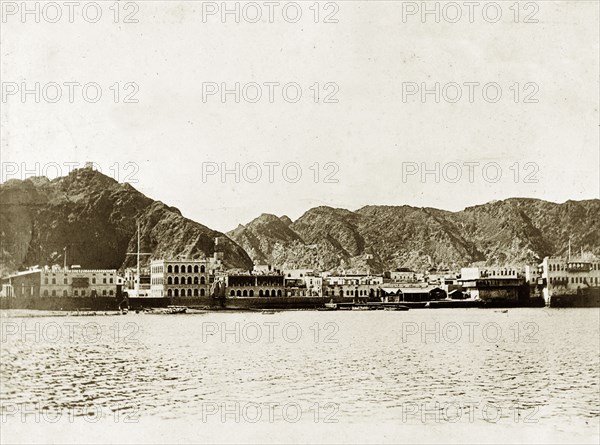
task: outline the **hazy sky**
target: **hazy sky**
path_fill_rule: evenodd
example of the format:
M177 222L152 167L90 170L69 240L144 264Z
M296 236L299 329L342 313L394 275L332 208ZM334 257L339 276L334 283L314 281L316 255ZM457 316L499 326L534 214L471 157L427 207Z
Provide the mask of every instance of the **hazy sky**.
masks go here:
M450 23L459 11L441 2L439 24L433 15L420 16L421 2L358 1L315 2L274 2L272 21L266 3L240 4L240 24L233 15L220 16L221 2L122 2L117 20L112 2L99 2L102 16L95 24L95 6L75 10L71 24L67 5L57 1L62 17L54 23L58 8L40 10L40 24L32 14L21 17L20 2L2 2L1 45L2 111L2 180L29 174L24 170L38 170L56 177L56 164L66 173L68 162L95 161L103 172L127 181L148 196L179 208L185 216L224 232L263 213L286 214L294 220L311 207L322 205L355 209L371 204L430 206L453 210L511 196L533 197L556 201L599 198L599 2L521 2L517 21L512 1L500 3L501 20L492 24L497 11L482 1L470 16L465 6L457 23ZM240 82L240 102L233 95L208 94L214 86L232 88ZM98 85L103 96L94 104L95 86L89 85L84 98L82 87L74 85L71 104L67 82ZM234 170L239 162L239 174L202 176L211 168ZM423 96L413 88L434 90L439 82L439 103L433 93ZM40 84L39 104L34 93L22 96L23 87L35 90L35 82ZM125 97L131 92L138 103L125 103ZM295 103L295 83L303 89ZM251 24L258 11L263 19ZM433 171L422 178L423 167ZM503 95L495 102L498 86ZM139 23L124 23L126 16ZM303 16L292 24L299 10ZM255 100L259 85L262 97ZM257 178L257 164L263 175Z

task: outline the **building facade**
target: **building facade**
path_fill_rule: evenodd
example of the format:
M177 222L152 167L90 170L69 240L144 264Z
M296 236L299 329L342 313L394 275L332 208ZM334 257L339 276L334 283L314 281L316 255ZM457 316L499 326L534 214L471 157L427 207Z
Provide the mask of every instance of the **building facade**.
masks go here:
M356 298L374 298L378 297L380 293L379 289L383 282L383 276L361 275L339 275L334 276L327 276L323 277L323 297Z
M590 289L597 289L600 285L600 259L591 254L587 254L572 258L552 257L545 257L541 264L541 274L542 282L544 287L543 291L544 297L547 302L555 295L575 295Z
M76 266L66 269L56 266L32 269L14 274L3 279L3 284L12 287L11 294L16 298L76 297L115 297L117 293L117 287L120 283L115 269L81 269Z
M266 275L260 275L240 274L238 275L228 275L226 278L226 296L231 297L283 297L285 293L284 276L276 274Z
M161 259L159 260L152 260L150 264L150 297L157 298L180 297L205 297L210 295L210 289L214 279L214 275L211 269L211 264L209 260L201 259L196 260L188 259Z

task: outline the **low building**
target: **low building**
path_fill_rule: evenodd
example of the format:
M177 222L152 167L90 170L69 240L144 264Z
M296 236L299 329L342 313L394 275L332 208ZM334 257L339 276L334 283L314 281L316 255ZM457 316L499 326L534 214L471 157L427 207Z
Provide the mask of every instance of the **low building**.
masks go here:
M416 272L408 268L399 268L394 271L390 271L390 279L395 282L408 283L414 283L418 281Z
M282 297L285 295L284 276L276 274L264 275L238 274L226 276L226 295L229 297Z
M484 273L478 268L463 268L461 271L461 276L457 281L464 293L468 294L471 299L478 299L489 302L497 301L508 302L518 302L521 298L525 281L525 277L520 277L515 273L511 273L507 275L500 275L489 277L488 273Z
M285 295L289 297L309 297L322 296L322 291L323 279L315 274L314 269L286 269L284 272L284 277Z
M447 295L445 291L439 287L431 285L405 285L394 283L388 283L381 287L381 294L383 301L390 302L423 302L446 299Z
M116 269L81 269L77 265L67 269L56 266L28 270L11 275L2 280L3 285L13 289L9 291L16 298L74 297L116 297L119 284Z
M371 299L380 296L379 288L383 283L383 277L370 275L335 275L323 277L323 297L334 297Z

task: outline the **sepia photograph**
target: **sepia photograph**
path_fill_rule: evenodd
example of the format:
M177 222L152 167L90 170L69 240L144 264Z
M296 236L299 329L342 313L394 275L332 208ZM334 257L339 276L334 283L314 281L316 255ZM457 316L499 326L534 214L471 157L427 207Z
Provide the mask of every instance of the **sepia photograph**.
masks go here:
M309 0L284 1L120 0L72 1L0 0L0 444L599 444L600 436L600 6L599 0L499 0L495 1Z

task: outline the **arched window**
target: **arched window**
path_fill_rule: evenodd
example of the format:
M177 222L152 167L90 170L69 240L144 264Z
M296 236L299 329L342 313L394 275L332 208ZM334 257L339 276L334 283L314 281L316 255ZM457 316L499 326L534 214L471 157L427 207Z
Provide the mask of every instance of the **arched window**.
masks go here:
M179 284L179 277L174 277L174 282L172 283L176 284Z
M52 290L52 294L51 294L54 298L56 295L56 290Z
M107 292L105 288L102 292L102 293L104 296L108 293Z
M171 265L168 265L167 270L168 273L172 273L173 269Z
M198 265L195 265L194 268L194 273L198 273L199 270Z
M192 273L192 266L190 265L187 266L187 271L188 273Z
M265 290L264 296L267 297L269 297L270 296L269 291L270 290Z
M205 273L205 267L203 264L200 268L200 272L203 273Z
M68 294L67 290L63 290L63 296L66 297L68 296Z
M172 296L172 291L173 290L169 289L167 291L167 296L170 297Z
M56 284L56 278L52 278L52 284Z
M200 294L201 296L205 296L205 289L200 289Z
M198 284L198 278L199 277L195 276L193 282L194 280L194 284Z
M172 277L169 276L167 279L167 284L169 285L173 284L172 282L172 280L173 282Z
M187 284L192 284L192 277L188 277L187 280Z
M252 297L254 296L254 291L252 290L249 291L249 296Z
M259 297L263 297L263 291L261 290L259 290Z
M233 290L230 291L230 296L233 296L231 297L235 296L235 291Z
M238 290L236 294L238 297L241 297L241 290Z
M180 266L176 265L174 267L174 273L179 273L179 267Z
M187 292L187 296L191 297L192 295L192 289L188 289Z
M247 290L244 290L243 292L243 296L246 297L248 296Z
M46 285L50 283L49 282L48 278L45 278L44 282Z
M277 296L280 297L282 296L282 291L280 290L277 291ZM304 293L303 291L303 295L304 297Z
M178 289L174 289L174 296L177 297L179 296L179 291Z
M194 296L197 297L198 295L198 289L196 289L198 288L194 289Z
M200 279L200 284L205 284L205 278L203 275Z

